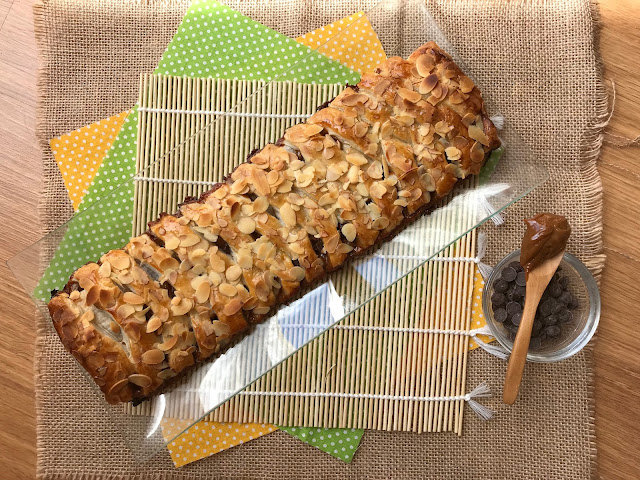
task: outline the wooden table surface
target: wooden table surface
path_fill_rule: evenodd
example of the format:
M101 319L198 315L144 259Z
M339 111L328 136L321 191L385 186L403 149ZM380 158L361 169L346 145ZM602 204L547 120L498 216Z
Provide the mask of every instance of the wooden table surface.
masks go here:
M33 375L34 308L25 294L15 288L15 279L6 267L5 261L39 237L37 206L40 190L40 152L35 140L37 59L31 7L33 0L0 0L0 216L0 291L6 295L0 305L0 331L3 335L0 347L0 479L29 479L35 477L36 447ZM601 286L603 309L596 347L596 424L600 474L603 479L623 478L636 479L640 477L640 335L636 334L640 320L639 308L640 294L640 167L640 147L620 148L604 145L599 163L604 189L604 241L607 260ZM602 0L600 6L603 27L601 33L601 50L605 65L605 77L615 82L616 102L608 133L632 138L640 135L640 3L636 0Z

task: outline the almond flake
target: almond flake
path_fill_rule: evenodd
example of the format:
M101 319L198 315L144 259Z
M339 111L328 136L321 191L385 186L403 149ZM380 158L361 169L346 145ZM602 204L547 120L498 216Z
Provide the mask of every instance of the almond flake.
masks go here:
M323 130L323 127L319 125L315 124L309 124L304 130L305 136L306 134L309 138L310 137L319 133Z
M195 292L195 298L197 303L204 303L208 300L210 293L210 287L207 282L202 282L198 287Z
M132 292L125 292L123 295L123 301L128 304L136 305L140 305L144 304L144 298Z
M228 280L233 281L237 280L242 274L242 268L238 265L232 265L227 269L225 274Z
M179 243L181 247L189 247L195 245L199 243L201 239L197 234L185 234L179 236Z
M256 226L255 222L252 218L248 217L244 217L239 220L239 221L237 225L238 226L238 230L244 234L248 235L254 232L256 228Z
M223 273L226 269L226 265L223 259L218 256L216 252L211 252L209 259L210 265L214 272Z
M366 172L369 177L373 179L381 179L383 176L383 171L382 164L378 161L374 161L368 168Z
M475 86L473 81L468 77L463 75L462 74L459 78L459 83L461 92L466 94L467 93L471 92Z
M286 203L280 207L280 215L282 219L287 226L292 227L297 224L296 212L292 208L290 204Z
M234 315L240 311L242 307L242 300L236 297L231 300L227 303L225 305L223 309L223 314L229 316Z
M403 88L399 88L397 92L399 96L405 100L410 102L413 103L417 103L420 99L421 101L422 97L420 93L415 91L411 89Z
M431 92L435 88L438 83L438 76L435 74L430 74L422 80L418 87L419 94L426 94Z
M419 75L423 77L427 77L435 65L433 57L430 55L424 54L420 55L416 61L416 68Z
M347 240L348 242L352 242L355 240L357 231L356 230L355 226L351 223L347 223L341 228L342 233Z
M111 272L111 265L108 261L104 261L98 270L98 273L100 277L106 278L110 276Z
M164 361L166 355L161 350L157 349L152 349L143 353L141 357L142 362L146 364L158 364Z
M124 270L130 266L130 260L128 256L124 255L112 255L109 257L109 261L111 264L111 266L119 270Z
M146 327L146 331L147 333L151 333L157 330L161 327L163 322L162 321L159 317L154 315L149 320Z
M479 127L475 125L470 125L468 128L469 137L475 140L485 146L488 146L490 142L488 138L485 134L483 130Z
M448 147L445 149L445 153L448 159L453 161L454 160L459 160L461 157L462 152L457 148L455 147Z

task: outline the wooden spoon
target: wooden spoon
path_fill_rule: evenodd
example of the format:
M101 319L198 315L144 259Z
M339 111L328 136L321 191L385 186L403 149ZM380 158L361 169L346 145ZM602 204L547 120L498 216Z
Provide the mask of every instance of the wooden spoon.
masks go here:
M536 311L541 298L563 258L566 249L563 249L560 253L546 260L527 274L525 302L520 323L509 360L503 390L503 402L510 405L514 403L517 397L523 373Z

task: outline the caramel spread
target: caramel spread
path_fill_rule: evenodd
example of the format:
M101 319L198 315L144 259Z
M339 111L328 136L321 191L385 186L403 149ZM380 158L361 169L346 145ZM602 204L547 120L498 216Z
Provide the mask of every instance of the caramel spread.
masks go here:
M568 223L565 217L548 213L541 213L524 221L527 226L525 234L522 241L521 249L520 262L527 274L545 261L561 252L565 247L571 232L571 228Z

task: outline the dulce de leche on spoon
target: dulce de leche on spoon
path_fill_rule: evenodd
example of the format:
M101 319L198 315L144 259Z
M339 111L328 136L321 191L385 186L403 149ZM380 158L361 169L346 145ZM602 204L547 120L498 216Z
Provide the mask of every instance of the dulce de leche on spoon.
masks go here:
M521 247L520 262L526 273L526 284L525 303L521 320L509 359L503 391L503 401L507 404L513 404L517 397L523 373L536 311L541 298L550 281L562 260L571 229L565 217L548 213L542 213L524 220L527 226Z

